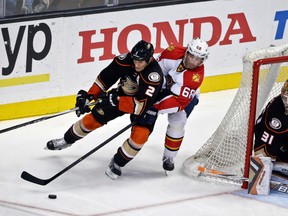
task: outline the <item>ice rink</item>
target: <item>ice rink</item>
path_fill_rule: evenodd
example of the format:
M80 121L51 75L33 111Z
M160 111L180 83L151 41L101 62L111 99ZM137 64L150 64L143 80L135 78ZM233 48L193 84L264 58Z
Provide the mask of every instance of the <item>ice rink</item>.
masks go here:
M45 215L60 216L64 215L87 216L113 215L118 216L186 216L190 215L205 216L221 216L225 215L234 216L256 216L260 215L281 216L288 216L288 194L272 194L268 196L248 196L246 191L237 186L231 185L222 185L197 181L185 175L182 170L183 161L197 151L213 133L220 123L231 103L237 90L229 90L220 92L201 94L200 102L191 115L186 126L186 135L175 162L176 167L174 171L165 176L162 166L163 143L167 124L166 115L159 116L154 132L140 153L127 166L122 169L122 176L114 181L107 177L104 172L117 149L130 134L128 130L96 152L56 179L45 186L36 185L20 178L22 171L26 171L40 178L48 179L72 163L128 124L128 115L117 119L105 126L93 132L69 148L61 151L52 151L44 150L45 143L50 139L62 137L64 133L77 119L76 115L72 113L0 134L1 152L0 175L0 216L28 216ZM34 119L39 117L37 117L0 122L0 129L2 129ZM57 194L57 199L49 199L48 194Z

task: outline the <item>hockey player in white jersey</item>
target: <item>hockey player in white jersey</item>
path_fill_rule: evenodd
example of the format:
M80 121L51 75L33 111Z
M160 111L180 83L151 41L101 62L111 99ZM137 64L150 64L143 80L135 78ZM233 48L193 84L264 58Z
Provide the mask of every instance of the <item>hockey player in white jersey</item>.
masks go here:
M174 170L174 159L182 143L185 131L185 124L195 105L197 105L199 100L199 88L203 81L204 77L204 66L203 62L207 59L209 54L207 42L195 37L186 47L174 46L170 46L161 53L157 59L165 77L165 81L163 85L163 89L158 97L158 101L154 106L159 110L159 114L168 113L168 126L166 131L164 152L163 159L163 169L166 171L170 171Z

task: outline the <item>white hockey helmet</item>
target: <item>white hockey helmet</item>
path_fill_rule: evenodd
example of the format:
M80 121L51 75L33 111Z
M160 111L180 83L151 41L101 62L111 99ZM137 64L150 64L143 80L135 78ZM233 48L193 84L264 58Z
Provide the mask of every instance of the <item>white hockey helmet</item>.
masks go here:
M191 54L204 60L206 60L208 57L209 53L208 49L208 45L206 41L203 41L199 38L195 38L189 43L188 43L186 52L190 53Z
M281 90L281 98L283 102L285 109L285 114L288 115L288 78L284 83L284 84Z

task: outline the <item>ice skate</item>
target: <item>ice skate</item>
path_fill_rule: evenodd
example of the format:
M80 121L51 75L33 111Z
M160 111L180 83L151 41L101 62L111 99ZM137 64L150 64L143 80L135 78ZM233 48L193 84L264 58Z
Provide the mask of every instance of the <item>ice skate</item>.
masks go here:
M162 166L165 171L165 175L168 175L168 171L173 171L174 169L174 162L172 157L163 156L162 162L163 160L163 164Z
M109 166L106 171L105 174L109 177L114 180L118 178L120 175L121 177L122 172L121 171L121 167L114 162L114 158L113 157L109 165Z
M72 145L68 143L63 139L65 138L61 138L59 139L54 139L47 142L45 149L52 150L61 150L66 148Z

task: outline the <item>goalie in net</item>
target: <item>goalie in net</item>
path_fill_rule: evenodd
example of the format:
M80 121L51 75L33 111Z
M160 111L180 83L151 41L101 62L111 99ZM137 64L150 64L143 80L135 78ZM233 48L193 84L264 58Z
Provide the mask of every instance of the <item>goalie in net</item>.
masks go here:
M256 122L254 129L255 138L254 145L254 156L251 156L249 175L248 193L256 195L269 195L270 189L273 189L270 182L287 183L288 177L288 80L286 80L278 96L272 99L263 110Z
M287 79L281 90L281 94L280 94L269 102L269 103L258 118L254 129L255 131L255 140L254 149L255 155L259 155L267 157L270 157L277 162L283 162L288 163L288 81Z
M183 166L184 172L188 175L198 179L209 181L213 181L237 184L242 185L244 179L248 177L250 157L252 153L253 143L253 137L255 120L269 101L280 93L284 83L288 76L288 44L280 46L276 46L254 51L243 56L243 71L240 86L233 101L224 118L217 129L201 148L193 155L185 160Z

